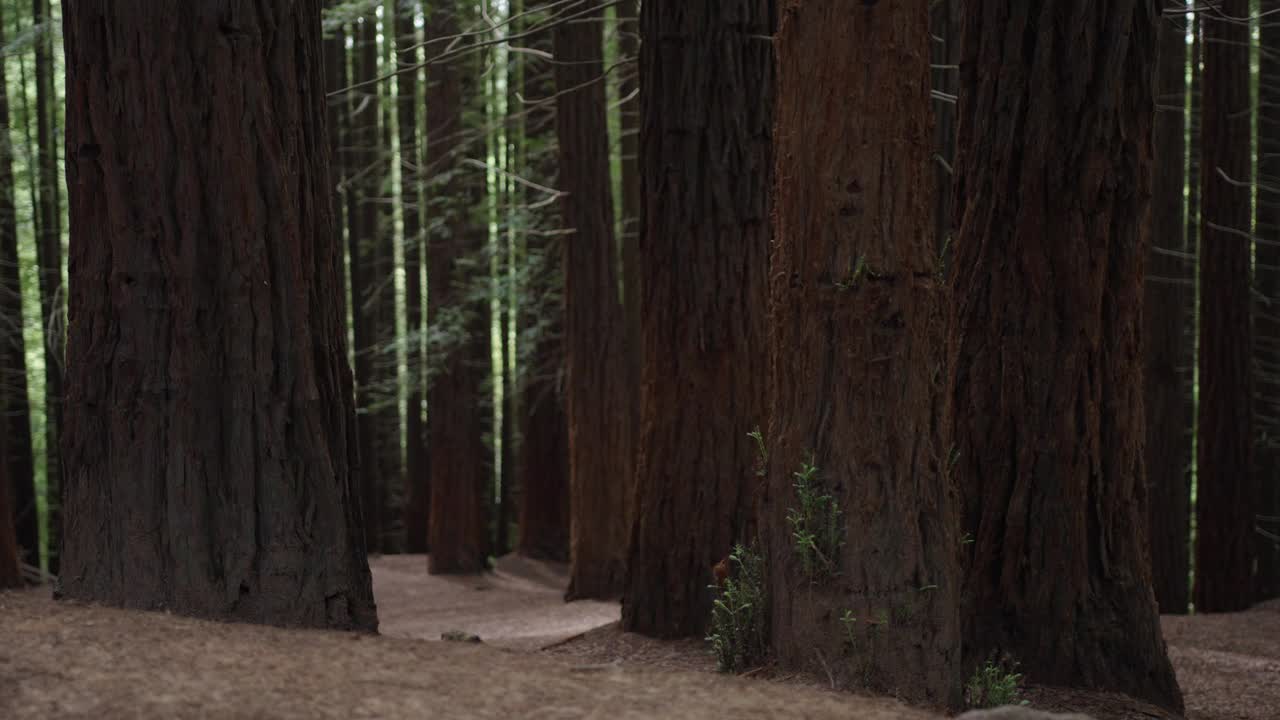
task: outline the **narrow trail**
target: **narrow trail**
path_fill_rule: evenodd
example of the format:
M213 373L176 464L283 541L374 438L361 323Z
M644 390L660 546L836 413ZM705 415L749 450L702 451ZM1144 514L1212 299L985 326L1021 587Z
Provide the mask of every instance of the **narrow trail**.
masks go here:
M382 635L373 636L208 622L159 613L143 613L52 601L46 589L0 593L0 718L456 718L864 718L868 720L936 720L939 716L886 699L834 693L805 678L728 677L718 674L700 641L661 642L620 632L617 603L562 601L563 566L505 558L492 574L449 578L427 576L424 556L378 557L372 562ZM1164 618L1167 638L1193 720L1273 720L1280 717L1280 606L1231 615ZM1032 688L1030 695L1036 706L1056 710L1078 708L1098 718L1161 718L1120 698ZM451 630L480 636L482 643L440 642L440 635Z

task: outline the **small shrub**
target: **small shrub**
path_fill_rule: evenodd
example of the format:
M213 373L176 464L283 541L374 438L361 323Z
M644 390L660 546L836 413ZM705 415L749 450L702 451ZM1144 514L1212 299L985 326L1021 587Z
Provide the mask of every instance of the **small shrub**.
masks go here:
M711 630L706 638L717 658L719 669L724 672L739 672L759 664L766 658L768 609L765 587L764 560L760 554L739 544L730 555L731 572L721 585L710 586L717 594L712 607Z
M822 494L816 485L817 468L811 456L794 475L798 507L789 508L787 519L792 528L796 553L801 563L804 574L812 583L835 575L839 551L843 544L843 530L840 510L834 498L828 494Z
M1024 705L1028 704L1026 700L1019 701L1021 693L1021 675L1012 671L1017 666L1006 668L1005 663L998 663L988 660L985 664L976 670L965 686L965 699L967 707L973 709L990 708L1005 705L1019 704Z

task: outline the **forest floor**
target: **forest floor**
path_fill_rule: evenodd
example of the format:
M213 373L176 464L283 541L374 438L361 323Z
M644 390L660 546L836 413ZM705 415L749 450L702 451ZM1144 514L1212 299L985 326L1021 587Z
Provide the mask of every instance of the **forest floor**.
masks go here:
M0 718L246 718L480 717L523 718L732 718L781 717L931 720L939 716L886 699L833 693L813 679L762 672L747 678L720 675L701 641L660 642L620 632L617 603L562 602L563 567L505 558L494 573L462 578L428 577L424 557L376 557L373 564L382 636L284 629L202 621L165 614L125 611L51 600L46 588L0 594ZM1232 615L1165 618L1166 635L1192 720L1272 720L1280 716L1280 605ZM1036 708L1084 711L1098 718L1161 718L1163 713L1120 697L1033 688L1027 693ZM483 642L438 642L450 630L478 635Z

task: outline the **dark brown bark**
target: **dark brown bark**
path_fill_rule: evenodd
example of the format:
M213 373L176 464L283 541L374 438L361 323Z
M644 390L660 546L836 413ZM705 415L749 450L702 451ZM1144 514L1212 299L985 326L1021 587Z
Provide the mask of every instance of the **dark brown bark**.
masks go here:
M162 9L150 2L67 1L64 7L68 100L68 180L71 204L69 376L63 452L68 467L62 591L71 598L127 607L274 624L374 630L377 624L353 478L355 423L339 299L341 254L332 222L319 0L285 3L229 0Z
M1197 539L1194 602L1198 612L1220 612L1246 609L1251 603L1254 550L1254 518L1258 502L1253 486L1253 447L1250 291L1251 277L1251 189L1237 184L1251 181L1250 29L1246 23L1205 22L1204 31L1201 131L1201 196L1199 386L1197 461ZM1220 11L1236 18L1250 15L1250 0L1224 0Z
M1260 494L1256 513L1266 518L1280 518L1280 249L1271 243L1258 242L1255 251L1255 289L1268 302L1255 304L1255 368L1258 374L1255 409L1258 443L1255 465L1255 482ZM1280 16L1280 0L1262 0L1259 7L1262 11L1258 117L1258 185L1271 188L1280 187ZM1273 537L1280 533L1280 520L1271 519L1258 523L1272 538L1260 533L1256 535L1257 555L1253 601L1258 602L1280 596L1280 542ZM1272 242L1280 235L1280 199L1275 193L1260 190L1257 195L1256 233Z
M57 145L54 138L53 115L57 100L54 88L51 61L52 31L44 27L35 44L36 108L39 189L37 243L46 380L46 508L48 524L48 570L55 575L59 572L59 551L62 532L61 471L59 436L62 424L65 316L65 295L62 285L62 248L60 192L57 164ZM48 17L48 0L32 0L34 24L44 25Z
M0 139L0 399L0 435L9 440L0 459L7 482L10 495L16 542L20 558L33 565L39 564L39 526L27 372L22 293L19 266L12 149L8 133L10 121L6 79L0 66L0 128L4 131ZM4 18L0 13L0 46L4 43Z
M485 231L470 214L476 203L475 171L461 166L466 153L463 117L464 100L471 98L462 76L473 69L460 62L430 65L426 83L427 143L426 153L427 191L432 214L443 219L428 236L428 324L448 333L453 339L432 350L439 354L431 359L432 376L428 392L428 420L430 483L429 573L477 573L485 568L488 545L485 489L491 481L490 454L483 440L485 408L481 406L481 391L490 364L482 359L489 348L488 313L468 292L471 272L466 261L484 249ZM428 37L450 37L460 32L459 4L445 3L432 7L427 22Z
M639 0L624 0L617 8L618 19L619 51L623 57L636 59L622 67L618 91L620 100L620 160L622 216L621 262L628 384L633 389L630 393L630 412L632 455L636 463L641 430L640 389L641 385L642 303L640 258L641 206L640 130L641 118L640 99L636 92L639 86L638 56L640 49L638 9ZM638 482L638 477L633 477L632 482Z
M935 157L934 169L936 188L934 211L934 232L945 267L951 232L952 175L950 169L954 161L955 149L955 104L941 97L933 97L931 101L935 120ZM960 0L941 0L931 5L931 58L934 66L931 72L931 87L944 96L955 97L957 90L958 71L954 67L959 57L960 32L959 21Z
M418 10L416 3L399 9L394 22L397 46L398 120L401 163L401 193L404 239L406 326L406 364L409 374L407 394L404 526L406 533L406 551L414 553L426 553L428 537L428 512L426 474L426 439L423 418L425 381L422 355L423 313L421 203L422 163L418 138L418 90L420 70L413 67L418 63L417 36L415 25Z
M0 463L0 590L22 587L23 583L18 550L17 537L15 533L13 496L11 490L14 484L8 476L9 468L6 463ZM6 453L2 457L7 456L7 437L0 434L0 453ZM0 384L0 400L4 399L7 389Z
M562 297L563 287L561 240L542 233L529 233L525 243L525 262L530 265L529 284L521 310L521 335L522 357L526 359L521 375L519 474L521 485L518 514L519 532L517 552L530 557L560 561L569 560L569 501L568 430L565 406ZM530 101L543 100L547 102L525 105L528 112L523 129L525 151L522 156L524 172L543 187L557 188L556 103L548 101L556 92L552 65L532 54L521 54L523 94ZM559 226L558 215L538 209L529 221L536 230ZM551 30L542 30L529 37L529 47L550 53L553 49ZM535 28L546 21L545 14L532 15L529 24ZM535 202L544 199L539 195L529 199Z
M933 126L929 106L928 0L848 7L844 0L785 0L780 6L777 52L774 224L769 277L768 506L763 522L767 531L772 644L781 664L831 676L840 687L867 687L934 706L956 706L960 698L957 497L946 473L950 434L944 354L946 295L931 227ZM844 544L823 553L830 571L816 580L805 572L787 511L799 507L794 474L810 459L819 468L814 481L842 511L835 527Z
M560 11L569 21L557 24L554 31L557 126L560 160L561 207L564 227L573 233L563 241L567 417L569 424L571 513L571 568L567 599L617 597L623 586L629 527L632 468L630 414L632 385L628 382L624 319L619 294L610 175L603 62L602 7L589 0L583 0Z
M1193 416L1188 369L1191 357L1187 319L1191 296L1191 264L1185 258L1185 220L1184 216L1186 53L1185 30L1180 17L1177 22L1167 19L1160 20L1154 132L1154 170L1151 221L1151 248L1147 263L1144 295L1146 451L1152 576L1158 609L1163 613L1186 613L1189 601L1191 427Z
M965 35L960 86L954 285L956 473L963 490L968 571L963 601L966 672L998 651L1012 655L1032 682L1117 690L1177 710L1183 705L1160 632L1147 546L1147 487L1143 461L1142 280L1149 234L1157 15L1155 3L1133 0L1096 3L1085 0L1005 1L965 4ZM1068 48L1076 71L1064 74L1051 70Z
M705 630L711 613L710 569L738 543L754 541L753 504L758 495L756 446L748 434L764 424L764 392L767 380L766 321L770 194L772 187L773 58L770 44L758 39L773 34L774 3L769 0L733 0L716 4L646 3L642 11L641 106L642 199L638 279L644 290L640 434L635 515L623 608L625 630L666 637L697 635Z

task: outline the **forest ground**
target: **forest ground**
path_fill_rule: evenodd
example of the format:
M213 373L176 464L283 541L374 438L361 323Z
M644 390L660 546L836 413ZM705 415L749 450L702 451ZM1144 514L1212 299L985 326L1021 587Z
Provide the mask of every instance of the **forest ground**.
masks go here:
M0 718L57 717L269 717L273 718L354 717L686 718L855 717L876 720L926 720L937 716L889 700L832 693L817 680L764 671L747 678L720 676L701 641L661 642L623 633L618 628L616 603L562 603L563 567L505 558L495 572L478 577L429 577L422 557L397 556L372 561L382 636L294 630L201 621L166 614L124 611L49 600L47 588L0 594ZM1165 632L1193 720L1258 720L1280 717L1280 605L1232 615L1165 618ZM1120 697L1032 688L1033 705L1047 709L1076 709L1100 718L1161 718L1164 714ZM438 642L448 630L479 634L482 643Z

